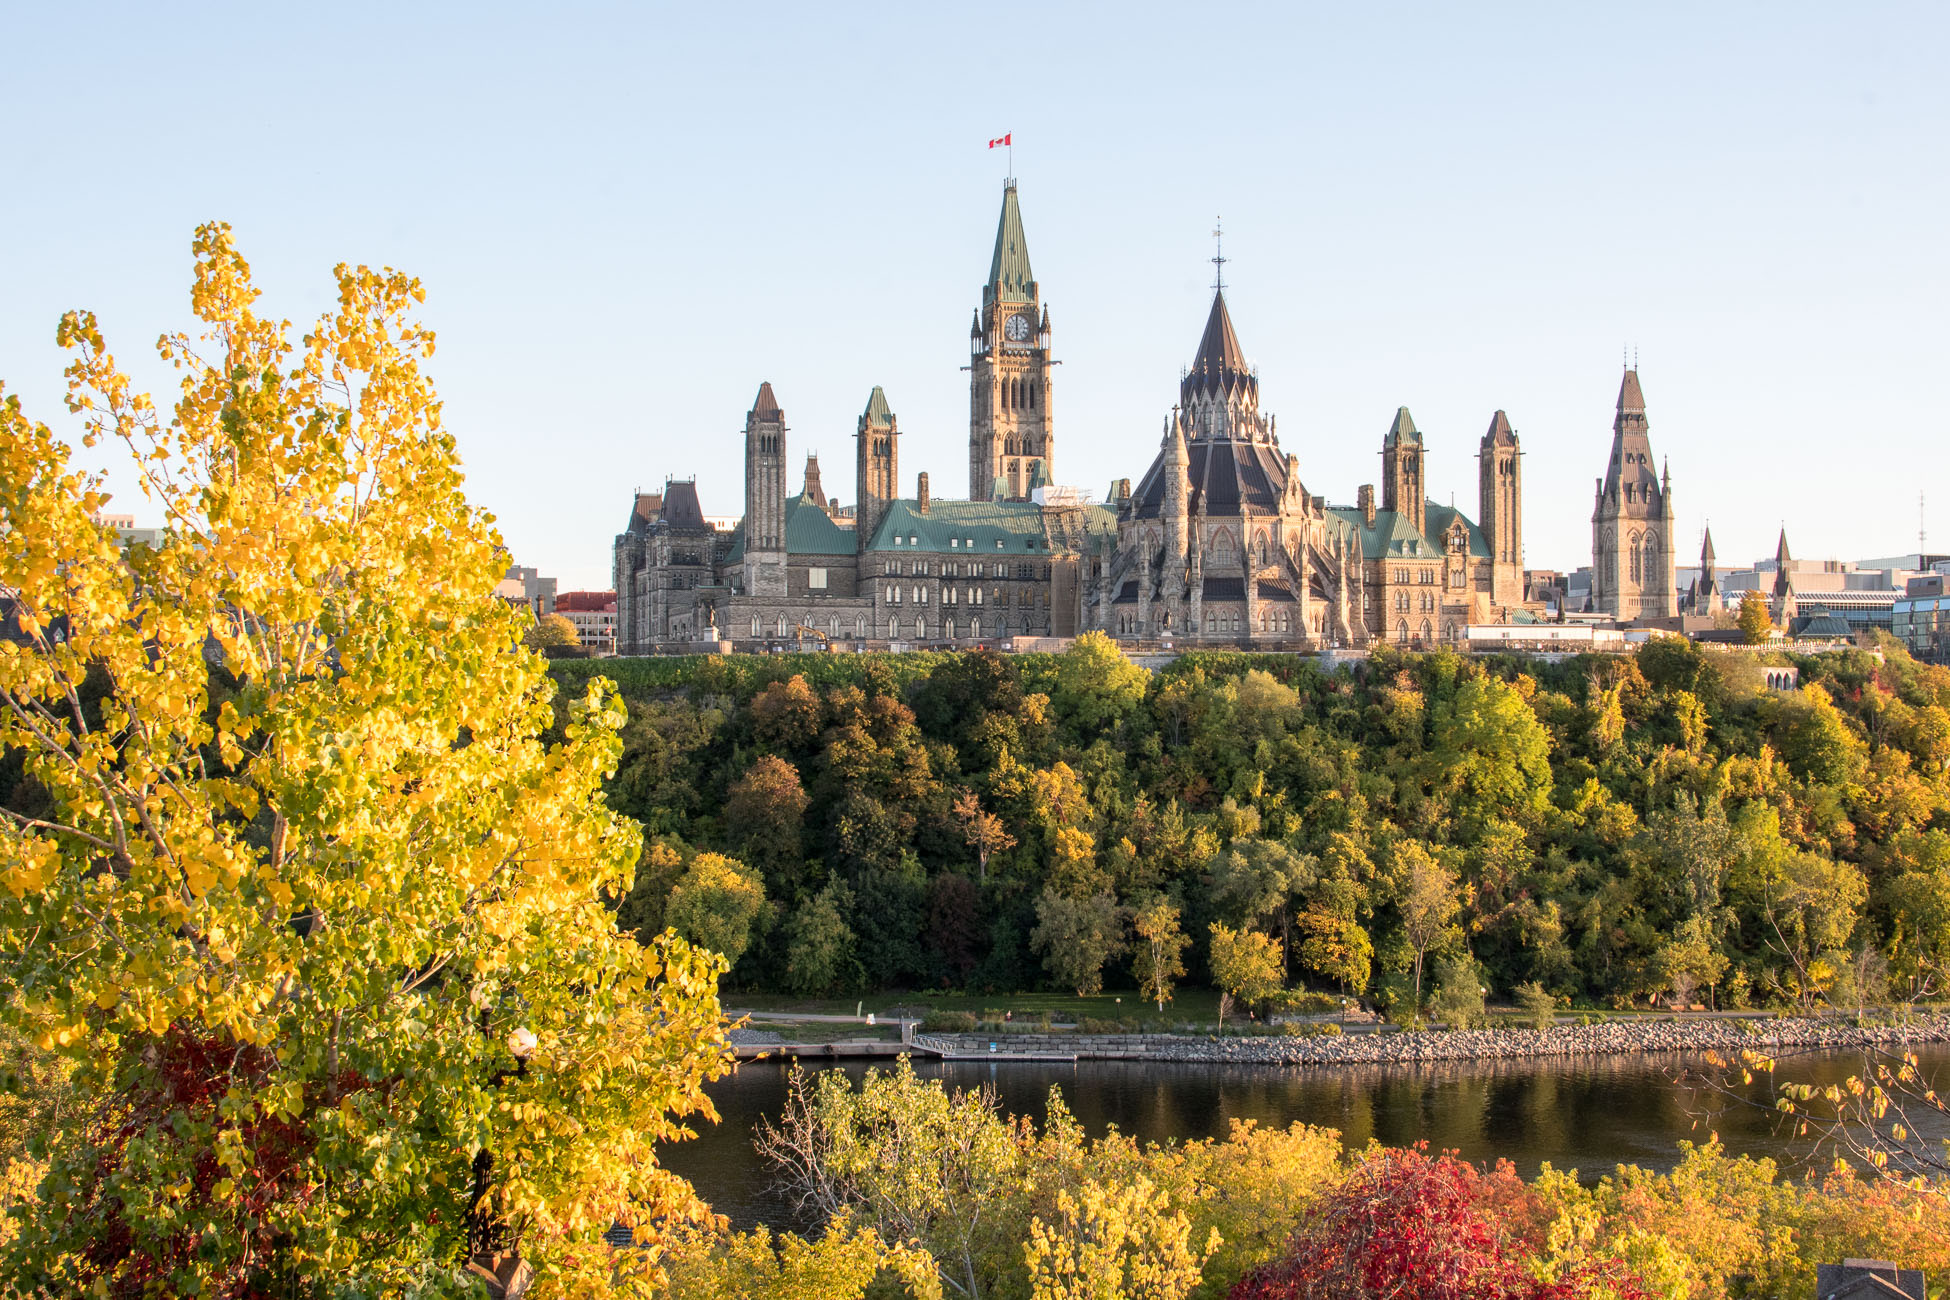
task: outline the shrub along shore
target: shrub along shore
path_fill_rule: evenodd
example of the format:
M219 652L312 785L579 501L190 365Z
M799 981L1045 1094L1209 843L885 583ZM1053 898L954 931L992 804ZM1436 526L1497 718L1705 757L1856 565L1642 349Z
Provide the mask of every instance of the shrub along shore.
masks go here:
M1006 1053L1063 1051L1085 1059L1151 1059L1174 1062L1257 1063L1314 1066L1650 1053L1828 1051L1863 1049L1899 1050L1903 1046L1950 1041L1950 1014L1919 1015L1898 1022L1861 1024L1833 1019L1643 1019L1529 1029L1462 1030L1445 1032L1386 1032L1297 1036L1199 1037L1151 1034L951 1034L926 1036L957 1051Z

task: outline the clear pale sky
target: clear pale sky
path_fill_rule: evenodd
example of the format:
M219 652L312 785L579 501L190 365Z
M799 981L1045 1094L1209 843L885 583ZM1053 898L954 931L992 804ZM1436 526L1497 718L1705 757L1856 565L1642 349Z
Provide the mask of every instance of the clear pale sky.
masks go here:
M740 512L743 414L766 379L787 411L791 460L820 451L828 491L853 501L852 429L873 385L883 385L901 422L903 492L925 468L938 496L966 492L966 333L990 256L1006 159L985 140L1013 131L1030 255L1052 313L1058 357L1056 478L1095 492L1147 467L1209 306L1213 217L1223 213L1233 318L1308 489L1342 503L1378 474L1379 439L1402 404L1428 436L1430 493L1475 511L1475 444L1500 406L1524 440L1526 563L1567 569L1588 562L1592 482L1604 469L1623 346L1637 347L1656 454L1670 459L1685 554L1710 520L1722 566L1769 554L1783 519L1797 556L1854 558L1915 550L1921 490L1933 548L1950 549L1950 479L1943 473L1950 215L1950 5L1710 4L392 6L14 5L0 21L0 377L37 417L67 431L53 325L69 306L98 310L115 351L164 397L153 338L188 321L189 235L199 219L231 221L274 310L302 324L328 303L335 262L390 264L422 276L440 345L433 367L478 500L496 512L515 556L572 586L609 586L609 549L637 487L695 474L707 512ZM134 490L115 504L152 523Z

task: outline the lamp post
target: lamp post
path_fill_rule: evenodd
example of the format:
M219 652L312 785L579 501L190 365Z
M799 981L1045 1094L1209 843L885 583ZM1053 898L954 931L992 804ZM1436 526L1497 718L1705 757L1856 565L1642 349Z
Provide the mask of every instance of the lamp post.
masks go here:
M534 1282L534 1269L520 1256L514 1234L490 1209L487 1200L495 1159L491 1151L484 1146L473 1159L472 1207L468 1216L467 1271L483 1280L488 1300L521 1300ZM521 1027L510 1032L506 1043L515 1060L514 1077L524 1077L526 1062L538 1045L534 1031ZM508 1072L498 1071L489 1080L497 1087L508 1077Z

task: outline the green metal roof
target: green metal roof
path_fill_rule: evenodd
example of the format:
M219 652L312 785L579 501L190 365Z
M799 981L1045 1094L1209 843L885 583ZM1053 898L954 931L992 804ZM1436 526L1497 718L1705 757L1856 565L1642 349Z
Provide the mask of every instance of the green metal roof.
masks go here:
M849 555L855 552L855 536L852 530L839 526L830 515L808 496L802 494L787 501L785 537L787 553L798 555Z
M1359 539L1363 556L1368 559L1399 558L1440 558L1447 550L1440 540L1454 518L1461 518L1469 533L1469 552L1472 557L1489 558L1491 554L1486 537L1475 523L1453 508L1428 501L1424 508L1427 535L1419 534L1409 520L1396 511L1377 510L1373 526L1366 525L1361 511L1354 507L1328 507L1328 514L1351 528Z
M870 546L875 550L982 555L1050 555L1086 541L1093 535L1116 529L1116 513L1098 505L1048 512L1033 503L947 500L936 499L924 515L914 500L893 501ZM1052 537L1054 527L1074 514L1081 521L1080 538Z
M1400 444L1419 445L1422 441L1421 435L1414 425L1408 409L1404 406L1399 408L1396 416L1385 438L1385 445L1392 446Z
M876 385L873 389L867 406L864 413L864 418L871 427L891 427L895 417L890 409L883 390L880 386Z
M1478 524L1456 509L1430 501L1425 504L1425 519L1429 537L1436 539L1438 552L1447 550L1439 542L1450 526L1452 519L1460 519L1468 530L1468 547L1470 556L1478 558L1490 558L1492 554L1487 538Z
M1006 185L988 282L984 289L984 304L996 301L1027 301L1032 300L1034 276L1031 268L1015 185Z

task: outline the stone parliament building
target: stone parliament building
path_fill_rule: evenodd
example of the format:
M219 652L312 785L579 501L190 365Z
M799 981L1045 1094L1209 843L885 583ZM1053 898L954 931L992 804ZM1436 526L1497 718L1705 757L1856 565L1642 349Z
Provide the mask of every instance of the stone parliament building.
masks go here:
M1220 284L1150 467L1136 483L1118 478L1103 502L1057 485L1051 318L1030 263L1015 182L1007 182L989 272L970 331L969 499L937 499L924 472L911 496L899 496L900 427L883 391L875 386L856 425L854 505L843 509L825 494L816 458L806 460L799 494L788 494L787 422L769 382L761 384L745 422L744 514L730 527L707 518L694 481L666 480L662 492L640 492L612 550L619 654L658 653L729 641L742 650L811 642L854 648L967 646L1101 629L1124 641L1295 649L1460 642L1468 625L1536 618L1525 588L1522 541L1522 447L1504 411L1495 411L1479 444L1478 517L1431 500L1424 483L1425 440L1403 407L1382 435L1382 485L1360 487L1354 505L1335 505L1309 491L1260 401L1258 372L1245 360ZM1670 506L1646 469L1642 402L1628 373L1611 469L1594 526L1622 577L1663 558L1670 592ZM1657 582L1645 581L1646 607L1658 604Z

